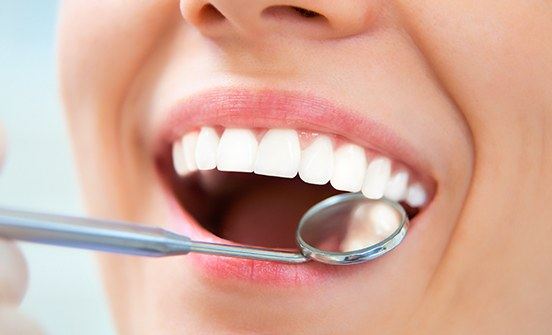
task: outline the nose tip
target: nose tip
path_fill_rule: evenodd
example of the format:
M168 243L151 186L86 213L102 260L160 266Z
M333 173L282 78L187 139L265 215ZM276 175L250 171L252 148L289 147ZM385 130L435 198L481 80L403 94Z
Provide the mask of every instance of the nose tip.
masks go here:
M379 0L292 0L288 1L266 0L181 0L180 7L183 18L203 34L212 37L220 37L232 35L265 36L269 34L288 35L303 38L320 39L341 38L359 34L368 28L377 10Z

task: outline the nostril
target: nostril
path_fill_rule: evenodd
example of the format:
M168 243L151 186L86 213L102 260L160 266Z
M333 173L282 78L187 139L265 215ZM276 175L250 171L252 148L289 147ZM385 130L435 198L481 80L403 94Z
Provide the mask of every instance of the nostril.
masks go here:
M265 17L273 18L281 20L298 21L300 20L312 23L324 24L328 24L328 19L323 15L317 12L307 9L301 7L293 6L272 6L263 10L262 15Z
M214 23L225 20L225 16L214 6L211 4L205 4L200 10L198 15L200 23L205 24Z
M312 18L316 17L321 16L320 14L311 10L306 9L298 7L292 6L291 8L297 12L297 13L306 18Z

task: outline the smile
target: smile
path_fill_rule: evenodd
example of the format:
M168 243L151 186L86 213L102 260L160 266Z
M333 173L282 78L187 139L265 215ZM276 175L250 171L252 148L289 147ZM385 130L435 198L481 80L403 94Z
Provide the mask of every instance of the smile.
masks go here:
M165 187L171 215L170 229L188 235L194 239L212 242L296 250L294 232L301 216L310 207L329 196L345 192L360 192L368 198L377 199L384 197L402 204L412 221L430 203L436 187L430 176L423 173L424 162L408 145L389 129L357 114L341 109L322 99L287 92L228 90L216 90L187 99L177 106L158 130L159 134L154 153L160 177ZM259 261L199 255L190 255L191 261L202 274L213 277L275 283L298 284L345 274L354 270L315 264L289 265ZM389 234L382 226L381 235Z

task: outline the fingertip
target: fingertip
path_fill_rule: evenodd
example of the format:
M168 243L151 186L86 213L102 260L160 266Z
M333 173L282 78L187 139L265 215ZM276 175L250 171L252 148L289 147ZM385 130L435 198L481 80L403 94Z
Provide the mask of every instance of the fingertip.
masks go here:
M15 243L6 240L0 239L0 263L3 269L0 273L0 304L19 304L23 298L27 288L28 282L28 271L26 262L22 253Z

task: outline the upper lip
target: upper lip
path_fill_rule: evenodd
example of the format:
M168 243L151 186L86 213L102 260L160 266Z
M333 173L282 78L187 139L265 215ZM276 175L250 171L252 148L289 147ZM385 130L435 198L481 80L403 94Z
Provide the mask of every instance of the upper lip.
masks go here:
M261 128L289 128L329 133L341 136L359 145L405 164L418 173L424 182L428 184L433 182L427 174L431 169L429 162L405 140L393 130L391 125L379 123L367 116L336 105L325 99L310 95L287 91L232 89L219 88L192 96L183 100L174 107L155 132L158 136L154 148L158 153L163 151L188 130L206 125L220 125L226 127Z
M231 88L219 88L186 98L172 108L165 120L155 129L154 154L158 159L166 156L173 142L182 136L187 131L206 125L229 127L258 128L290 128L335 134L375 152L397 160L405 164L418 174L424 183L434 189L434 181L425 172L431 170L428 162L401 137L393 131L391 126L379 123L361 114L336 105L322 98L294 92L267 90L251 90ZM318 264L291 265L239 259L225 259L222 263L219 257L198 255L192 255L191 259L199 260L200 267L215 276L247 278L257 281L295 283L313 279L322 279L325 274L337 273L344 274L343 270L337 271L331 267ZM210 234L181 209L170 195L172 217L177 224L170 227L193 238L223 243L233 243ZM244 276L243 272L246 267L249 272ZM431 188L427 193L432 194Z

